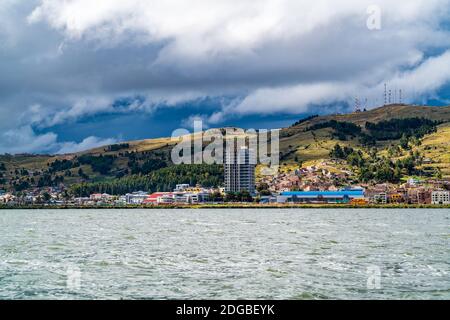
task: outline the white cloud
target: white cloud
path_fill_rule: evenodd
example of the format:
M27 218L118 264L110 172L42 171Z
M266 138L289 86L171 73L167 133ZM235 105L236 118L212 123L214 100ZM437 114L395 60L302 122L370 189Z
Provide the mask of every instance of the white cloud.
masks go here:
M69 121L75 121L83 117L111 111L114 100L109 97L92 97L88 98L81 98L73 102L73 104L68 108L61 109L49 115L47 111L43 111L41 107L37 110L30 110L32 115L34 116L34 122L44 127L49 127ZM40 114L42 118L38 118Z
M74 153L87 150L92 149L103 146L105 146L117 143L117 140L112 138L106 139L101 139L97 137L92 136L83 140L82 142L78 143L72 142L68 142L62 143L60 149L56 152L59 154L63 154Z
M403 102L413 102L419 97L431 96L444 85L450 82L450 50L436 57L429 58L412 70L397 73L390 78L378 83L370 85L349 82L327 83L321 83L273 88L265 88L256 90L246 97L241 103L225 108L222 115L245 114L252 114L256 113L271 114L282 112L295 113L301 113L309 111L310 107L320 105L328 105L334 102L345 102L350 104L354 101L355 97L361 100L366 99L375 107L383 104L384 84L388 84L388 88L394 92L401 89L403 94Z
M239 104L228 111L244 114L251 114L258 110L258 112L266 114L271 113L287 112L294 113L303 113L308 111L308 107L312 104L320 104L325 105L336 101L340 101L348 99L351 92L355 91L350 85L337 83L318 83L316 84L304 84L286 87L276 88L266 88L257 90L249 95Z
M138 34L141 41L154 42L164 40L174 40L174 47L188 51L184 54L202 54L206 52L245 52L261 44L277 38L292 39L299 35L311 32L318 28L325 28L342 19L358 19L365 22L367 8L375 3L369 0L343 0L338 2L330 0L315 1L303 0L262 0L258 1L248 0L193 0L189 1L179 0L98 0L94 2L87 0L42 0L40 5L27 17L30 23L46 21L54 28L63 31L68 38L75 39L84 38L109 41L113 38L122 41L129 41L129 33ZM437 25L440 17L445 14L447 1L437 0L404 0L394 1L380 0L375 4L381 7L385 25L390 22L393 26L414 22L414 26ZM432 15L436 19L429 19Z
M108 145L114 144L118 141L113 138L102 139L94 136L87 137L79 143L73 142L58 142L58 135L52 132L37 135L31 126L24 126L16 129L7 131L2 134L0 142L0 153L18 154L25 153L55 153L59 154L74 153Z
M51 152L57 142L57 135L53 133L48 133L40 135L36 135L32 128L29 126L24 126L13 130L10 130L2 134L2 138L0 142L0 153L5 153L16 154L23 153L46 152Z
M407 90L411 93L415 92L418 95L431 94L442 86L450 81L450 49L441 55L434 57L428 59L415 69L407 72L401 73L391 80L391 85L392 85L398 88L403 88Z

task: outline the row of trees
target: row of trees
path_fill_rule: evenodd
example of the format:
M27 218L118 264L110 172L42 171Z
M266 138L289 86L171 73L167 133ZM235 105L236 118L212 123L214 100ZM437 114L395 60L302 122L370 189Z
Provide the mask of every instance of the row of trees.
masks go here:
M81 165L77 162L71 161L66 159L60 160L57 159L53 162L48 164L49 169L47 170L51 173L56 173L56 172L68 170L74 168L78 167Z
M314 119L320 116L318 115L312 115L310 116L309 116L305 118L299 120L293 124L292 125L291 127L294 127L306 122Z
M326 128L330 128L334 129L333 135L340 140L346 141L348 136L355 137L361 135L362 131L361 127L353 123L347 122L341 122L334 120L316 124L306 129L306 131L313 131L322 129Z
M436 132L439 122L423 118L419 118L394 119L383 121L376 123L367 122L365 126L370 133L371 136L378 140L397 140L403 137L409 138L413 137L420 139L429 134Z
M122 144L117 144L111 145L104 149L106 153L107 152L114 152L129 148L129 144L127 143L120 143Z
M91 166L93 171L101 174L104 175L108 174L111 170L113 166L116 156L108 155L92 156L94 155L84 155L80 157L79 156L78 160L80 164L85 165L89 165Z
M167 167L167 165L166 161L159 159L152 159L150 160L145 160L142 164L139 162L135 160L130 160L128 163L128 167L130 168L131 174L135 175L138 174L144 174L142 175L148 174L153 171L154 171Z
M439 122L423 118L417 118L395 119L387 120L376 123L366 122L365 127L366 131L363 131L361 127L353 123L345 122L341 122L334 120L316 124L306 129L306 131L310 131L328 128L333 128L333 137L345 142L349 137L353 138L358 137L361 144L365 146L375 146L377 141L396 140L400 140L401 145L405 150L409 149L409 143L415 143L426 135L436 132Z
M226 201L224 202L252 202L253 200L253 198L249 192L244 190L244 191L239 192L235 193L227 193L224 200Z
M93 193L108 193L114 195L120 195L140 190L148 192L164 192L171 191L175 188L176 184L186 184L195 185L200 184L205 187L212 187L221 186L223 179L223 167L219 165L178 165L160 169L152 172L147 175L135 175L107 181L88 183L74 184L70 189L72 194L76 196L87 196Z

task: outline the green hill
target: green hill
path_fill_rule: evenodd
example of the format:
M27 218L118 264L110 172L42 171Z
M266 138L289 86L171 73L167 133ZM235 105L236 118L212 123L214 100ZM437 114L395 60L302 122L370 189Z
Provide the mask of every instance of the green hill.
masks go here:
M387 158L395 162L407 158L412 154L419 155L420 161L415 163L417 173L430 175L437 174L450 179L450 107L431 107L400 105L390 105L359 113L313 117L302 120L290 127L282 129L280 133L280 146L281 170L284 171L303 166L315 165L324 167L333 172L361 170L344 161L332 161L330 154L337 144L344 148L350 148L368 162L372 158ZM19 191L34 187L54 186L63 183L67 185L89 182L107 182L126 177L148 175L161 170L167 175L173 175L170 153L174 144L169 138L132 141L73 154L61 155L0 155L0 189ZM202 170L202 179L206 179L208 170ZM406 143L408 148L399 148L400 142ZM216 172L217 168L211 171Z

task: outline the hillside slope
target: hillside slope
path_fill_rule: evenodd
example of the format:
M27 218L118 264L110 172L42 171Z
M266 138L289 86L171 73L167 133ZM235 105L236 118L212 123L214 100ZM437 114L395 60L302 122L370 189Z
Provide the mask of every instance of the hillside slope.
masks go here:
M289 170L301 166L320 165L329 160L331 151L336 144L349 147L362 152L365 157L369 157L369 152L374 156L373 152L380 156L394 157L391 149L399 145L399 139L386 140L377 140L369 147L361 142L361 136L367 132L365 126L366 122L377 123L394 119L423 118L441 122L436 131L422 137L421 142L413 145L409 151L396 152L395 159L405 158L409 152L419 152L422 157L429 159L422 167L430 171L439 167L444 177L450 178L450 107L431 107L396 105L389 105L365 112L339 115L330 115L311 118L290 127L282 129L280 133L280 156L282 164L281 170ZM169 137L127 142L116 145L103 147L74 154L60 155L0 155L0 189L28 189L25 187L56 185L62 182L67 185L82 182L103 181L138 174L145 174L172 165L169 155L174 144ZM336 130L327 127L308 130L310 128L330 121L342 123L352 123L362 128L361 135L337 137ZM331 170L348 170L348 167L335 165Z
M436 132L427 135L422 139L420 146L412 146L411 150L403 152L393 157L388 154L387 150L393 146L399 146L399 139L380 141L376 141L375 147L377 156L391 157L394 161L405 157L411 152L418 152L425 158L431 160L426 166L430 168L440 168L444 178L450 178L450 107L427 107L400 105L389 105L365 112L340 115L332 115L317 117L297 125L282 130L283 137L280 142L280 149L283 161L282 169L289 170L301 164L305 166L314 165L320 167L330 159L330 153L336 144L360 150L368 157L367 153L370 148L361 144L359 137L349 137L344 141L335 137L331 128L307 131L308 128L318 124L330 121L347 122L356 124L364 129L366 122L377 123L394 119L423 118L445 123L438 126ZM345 171L350 168L335 166L333 171Z

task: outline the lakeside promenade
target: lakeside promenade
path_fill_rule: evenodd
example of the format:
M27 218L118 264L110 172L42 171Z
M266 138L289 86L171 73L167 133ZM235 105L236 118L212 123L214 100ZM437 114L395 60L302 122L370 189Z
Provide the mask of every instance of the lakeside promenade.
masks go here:
M450 209L450 205L412 204L373 204L361 205L339 204L255 204L251 203L247 204L243 203L229 203L227 204L208 204L186 205L181 204L163 205L108 205L88 206L66 205L16 205L12 206L4 205L0 205L0 210L29 209L34 209L38 210L43 209L128 209L209 209Z

